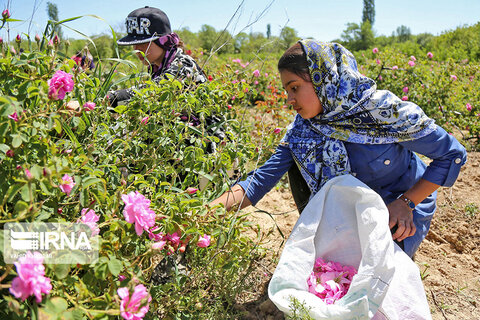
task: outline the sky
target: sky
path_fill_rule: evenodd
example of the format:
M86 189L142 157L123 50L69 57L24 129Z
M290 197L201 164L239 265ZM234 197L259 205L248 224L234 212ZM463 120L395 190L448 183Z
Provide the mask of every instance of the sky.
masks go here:
M168 16L174 30L186 27L193 32L198 32L203 24L211 25L218 31L226 29L234 35L240 32L266 32L267 24L271 25L272 35L278 36L283 26L293 27L301 38L312 37L323 42L339 39L348 22L360 23L362 18L363 0L188 0L172 1L158 0L154 1L122 0L48 0L57 5L60 20L80 16L85 16L65 25L89 36L105 33L111 34L109 25L117 31L124 31L124 21L129 12L146 5L162 9ZM376 35L391 35L399 26L404 25L410 28L413 35L426 32L436 35L463 25L472 25L480 21L480 0L376 0L375 5L375 21L373 27ZM1 29L0 34L3 38L13 40L17 34L27 33L32 36L43 32L47 22L47 0L0 0L0 11L8 8L14 19L19 19L24 21L10 23L8 28ZM65 36L75 38L82 36L63 26L62 30ZM83 15L95 14L104 20Z

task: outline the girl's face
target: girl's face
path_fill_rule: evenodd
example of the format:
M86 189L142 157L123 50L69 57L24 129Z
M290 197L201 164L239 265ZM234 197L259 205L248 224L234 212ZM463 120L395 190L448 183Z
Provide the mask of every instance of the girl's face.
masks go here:
M145 54L145 58L140 52L135 53L140 60L145 65L153 64L159 66L162 62L165 52L161 47L156 44L152 42L147 43L135 44L134 49L142 52Z
M323 112L323 108L316 94L312 83L293 73L283 69L280 73L282 84L288 95L287 103L293 106L293 108L303 119L309 119L314 117Z

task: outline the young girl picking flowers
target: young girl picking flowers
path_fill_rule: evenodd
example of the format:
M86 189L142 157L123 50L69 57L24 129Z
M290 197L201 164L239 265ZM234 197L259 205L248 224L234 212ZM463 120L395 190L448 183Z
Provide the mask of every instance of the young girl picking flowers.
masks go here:
M309 190L311 199L329 179L350 173L367 185L381 196L389 210L389 226L393 231L393 238L411 258L429 230L431 220L436 209L436 190L441 186L452 186L466 160L466 149L451 135L433 122L418 105L408 101L403 101L390 91L377 89L375 81L358 72L356 58L346 49L337 43L326 43L309 39L299 41L285 52L278 63L282 84L288 95L288 102L297 113L276 151L264 165L250 173L245 181L241 181L210 204L215 205L221 203L228 210L237 203L241 208L257 203L279 180L293 166L297 166ZM423 154L433 161L427 166L415 153Z

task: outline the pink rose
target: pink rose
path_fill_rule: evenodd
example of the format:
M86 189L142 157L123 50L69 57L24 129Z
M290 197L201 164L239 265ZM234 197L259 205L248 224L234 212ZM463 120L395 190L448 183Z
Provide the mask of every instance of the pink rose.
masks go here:
M411 60L408 62L408 65L412 67L415 66L415 62Z
M401 98L403 101L407 101L408 100L408 96L404 96Z
M468 103L466 105L466 109L469 111L473 110L472 109L472 105Z
M171 242L172 245L178 245L180 242L180 236L177 231L172 234L168 234L166 235L166 239Z
M210 246L211 242L211 236L204 234L203 237L200 237L197 243L197 246L200 247L204 248Z
M433 53L429 52L428 51L427 56L429 59L433 58Z
M372 52L375 54L379 52L378 48L374 47L376 48L373 48Z
M320 298L327 304L332 304L346 294L350 286L353 277L356 273L356 271L353 267L347 266L343 266L336 262L329 262L327 263L319 257L314 265L313 271L308 279L307 278L308 291Z
M382 62L378 59L376 59L376 64L380 65L381 63Z
M86 102L83 106L84 110L89 111L95 110L94 109L96 106L97 105L93 102Z
M34 177L33 176L29 170L27 169L25 169L25 174L28 180L30 180Z
M19 120L18 116L16 112L12 113L14 114L8 115L8 119L9 118L15 121L16 122L20 121Z
M456 81L458 79L456 75L451 75L450 77L452 81Z
M142 235L144 230L148 232L150 228L155 225L155 212L149 208L150 204L150 201L137 191L131 192L127 195L123 194L121 198L125 204L125 207L123 213L125 218L128 223L135 224L135 230L138 236Z
M255 71L254 69L253 76L255 77L259 77L260 76L260 72L257 68Z
M186 192L189 194L193 194L197 192L198 190L197 188L189 187L186 189Z
M75 182L74 182L72 177L67 174L65 174L62 178L62 180L59 187L61 190L63 192L67 194L67 196L69 196L71 191L75 185Z
M72 78L72 75L61 70L58 70L48 82L49 88L48 95L50 99L56 100L60 100L64 99L66 93L72 91L74 86L74 82Z
M135 287L134 291L131 295L127 287L118 288L117 293L121 300L120 303L120 314L124 319L129 320L141 320L145 316L149 309L149 304L152 299L144 285L140 284Z
M5 20L9 18L11 16L9 11L10 10L6 9L4 10L3 10L2 14L2 18Z
M158 250L162 250L165 246L167 242L166 240L161 240L152 244L152 249Z
M38 252L30 253L32 252L27 252L25 256L21 257L15 264L18 276L13 279L11 287L9 290L16 298L20 298L23 301L27 299L30 295L35 295L37 304L42 301L42 294L49 294L52 288L49 278L45 277L45 268L43 265L43 256Z
M274 130L274 134L277 134L281 132L283 130L280 128L275 128Z
M77 219L77 223L83 223L87 225L92 231L91 237L99 234L100 230L97 225L98 220L99 222L99 217L95 212L94 210L85 208L81 210L81 218Z
M393 65L392 70L397 70L398 68L398 66L394 66Z
M416 61L415 55L414 57L413 54L410 58L410 60L415 61Z
M402 90L404 93L408 93L409 89L406 85Z

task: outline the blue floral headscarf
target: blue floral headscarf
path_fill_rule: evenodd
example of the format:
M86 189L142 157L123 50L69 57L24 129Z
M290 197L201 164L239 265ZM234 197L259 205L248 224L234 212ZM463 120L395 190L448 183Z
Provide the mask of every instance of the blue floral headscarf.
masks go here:
M367 144L386 144L417 139L425 136L437 129L434 121L427 116L419 106L411 102L403 101L388 90L377 90L375 82L358 71L357 63L353 55L340 44L319 42L314 40L299 40L306 55L311 80L324 112L311 119L303 119L299 114L288 128L282 143L289 146L295 160L313 195L331 178L350 173L351 169L344 142Z

